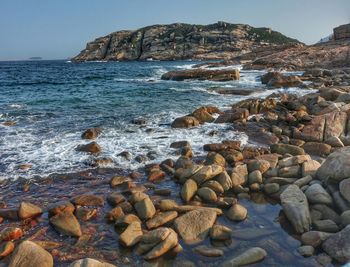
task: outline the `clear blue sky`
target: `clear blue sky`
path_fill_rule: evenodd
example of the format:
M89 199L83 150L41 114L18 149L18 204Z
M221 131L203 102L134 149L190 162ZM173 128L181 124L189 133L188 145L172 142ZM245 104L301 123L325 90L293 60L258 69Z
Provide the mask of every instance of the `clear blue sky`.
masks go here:
M322 37L326 36L332 32L333 27L350 22L350 0L0 0L0 60L17 59L26 59L33 56L40 56L46 59L58 59L67 58L75 55L85 47L86 42L114 31L125 29L136 29L143 26L154 24L181 22L203 24L213 23L220 20L235 23L244 23L259 27L270 27L287 35L309 44L316 42Z

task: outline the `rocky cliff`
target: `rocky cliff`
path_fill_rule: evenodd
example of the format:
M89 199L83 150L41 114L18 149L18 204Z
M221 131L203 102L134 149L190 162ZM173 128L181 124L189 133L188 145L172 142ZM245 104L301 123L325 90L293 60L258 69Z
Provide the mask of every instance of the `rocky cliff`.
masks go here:
M251 51L260 47L269 47L282 44L299 43L298 40L287 37L280 33L267 28L255 28L251 26L242 24L232 24L224 22L207 25L194 25L181 23L177 23L168 25L155 25L146 27L133 31L118 31L97 39L88 43L85 49L78 55L71 60L75 61L110 60L145 60L149 59L160 60L203 59L225 59L240 55Z

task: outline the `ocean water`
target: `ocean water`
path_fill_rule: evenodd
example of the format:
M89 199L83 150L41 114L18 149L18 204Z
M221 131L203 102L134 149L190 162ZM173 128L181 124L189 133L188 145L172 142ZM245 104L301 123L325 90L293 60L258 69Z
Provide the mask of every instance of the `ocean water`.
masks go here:
M104 128L97 140L103 151L99 157L108 157L114 160L110 167L136 168L140 166L135 157L139 155L145 155L152 150L156 162L170 157L175 158L174 150L168 148L173 141L186 140L190 141L197 155L203 153L201 145L211 142L219 142L225 139L238 139L245 143L250 142L245 134L235 131L230 124L208 124L192 129L171 129L170 124L177 117L185 115L202 105L214 105L227 110L231 104L248 97L263 97L280 90L266 90L256 93L257 89L263 88L259 78L264 72L260 71L241 71L240 81L221 82L199 81L163 81L159 78L164 73L171 70L190 68L197 63L189 61L173 62L93 62L77 64L65 61L23 61L19 62L0 62L0 179L8 178L29 177L36 175L44 176L53 173L60 173L91 168L90 164L94 160L93 156L76 151L76 146L90 142L81 138L82 131L95 126ZM211 87L242 88L254 91L251 96L221 95L207 89ZM129 161L117 155L124 151L129 151L133 158ZM144 119L146 123L142 126L133 124L132 119ZM305 90L292 88L289 91L305 94ZM19 167L23 164L30 164L32 168L23 170ZM4 122L15 122L14 126L5 126ZM214 130L218 131L218 135L209 135ZM230 66L235 69L241 66Z

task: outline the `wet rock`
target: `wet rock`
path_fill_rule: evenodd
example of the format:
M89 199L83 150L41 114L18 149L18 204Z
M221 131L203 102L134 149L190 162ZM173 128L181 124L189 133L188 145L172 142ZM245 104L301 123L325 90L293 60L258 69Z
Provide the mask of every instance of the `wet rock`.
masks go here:
M202 208L204 209L199 209L191 211L177 218L174 223L175 230L176 230L185 242L190 243L195 243L199 241L204 240L215 221L217 216L216 212L210 209Z
M226 161L224 157L218 153L213 152L209 152L207 156L206 160L204 164L207 165L214 165L212 164L218 165L224 167L225 167L226 163Z
M5 242L0 245L0 259L3 258L4 258L11 254L15 248L15 244L11 241L7 241L9 242Z
M93 209L84 207L77 207L75 211L75 214L76 218L82 221L87 221L91 219L96 217L97 215L97 209Z
M113 176L110 180L110 186L112 187L116 187L122 185L127 182L130 181L130 178L125 176Z
M317 255L316 260L321 266L329 266L331 264L332 260L331 256L330 258L326 253L321 253Z
M197 194L203 201L212 203L217 201L217 196L215 192L211 189L207 187L203 187L197 190Z
M126 160L129 160L127 161L131 160L132 154L131 153L127 151L124 151L120 153L116 156L122 157Z
M85 258L83 259L77 260L70 264L69 267L116 267L115 265L103 262L100 261L95 259L89 258Z
M279 184L277 183L267 183L269 184L265 184L264 189L265 192L270 195L278 192L280 188Z
M216 123L233 123L239 121L243 121L249 118L249 110L245 108L236 108L234 109L225 111L224 113L220 114L220 116L213 122Z
M191 147L190 143L187 141L178 141L174 142L170 144L170 148L174 148L177 149L185 147Z
M166 175L164 171L157 169L155 169L151 171L148 176L148 180L151 182L154 182L162 180Z
M283 155L286 154L290 154L294 156L299 155L304 155L305 153L304 149L297 146L286 144L274 144L270 146L270 148L272 153L275 153Z
M188 179L183 186L181 190L181 195L182 199L186 202L190 201L196 193L198 188L197 185L197 183L191 179Z
M138 222L141 223L140 219L135 215L133 214L128 214L123 216L119 218L118 218L115 224L116 227L126 227L132 223L134 222Z
M304 256L305 257L309 257L313 255L315 250L314 247L310 246L302 246L297 249L300 255Z
M134 206L138 215L141 218L139 219L145 220L149 219L153 217L156 211L154 206L152 202L149 197L146 198L136 203Z
M8 266L11 267L53 267L53 259L50 253L45 250L38 245L33 242L29 241L23 241L16 249L12 255Z
M216 240L222 240L220 241L231 239L232 231L231 229L225 226L221 225L214 225L210 230L210 235L211 239Z
M88 194L82 194L84 195L79 195L77 196L72 198L71 201L74 205L85 206L102 206L104 205L104 201L102 197L94 195Z
M95 139L102 133L102 129L97 127L92 128L88 129L81 135L82 139Z
M250 173L255 171L257 170L261 172L262 174L266 172L270 167L270 162L266 160L250 160L247 165L248 169L248 170Z
M107 196L107 200L108 204L112 205L110 206L115 206L125 201L125 197L121 194L119 193L113 192Z
M322 244L322 249L330 256L334 259L341 263L345 263L350 261L350 226L347 226L342 230L326 239Z
M226 214L229 219L235 221L240 221L244 220L247 216L247 209L241 205L239 204L235 204L231 206L231 207Z
M308 231L310 232L303 233L301 237L302 243L305 245L309 245L315 248L322 244L322 242L331 236L332 236L332 233L329 233L317 231Z
M254 247L246 250L237 256L232 258L232 259L226 261L221 264L220 267L224 267L241 266L252 264L262 261L267 255L266 251L263 249L258 247Z
M214 180L210 180L202 184L202 187L206 188L205 187L209 188L214 191L217 195L225 193L224 192L224 190L222 186L218 181Z
M327 219L328 220L317 220L313 222L314 228L315 226L315 230L321 231L323 232L327 232L334 233L339 231L339 228L336 223L331 220Z
M264 84L268 84L270 80L282 77L283 75L279 72L273 71L275 72L269 72L261 76L261 83Z
M342 180L339 184L339 190L342 197L350 203L350 178ZM350 173L349 174L350 176Z
M8 241L20 239L23 235L24 234L21 228L15 227L7 227L3 229L2 229L0 233L0 242L4 241Z
M116 221L117 220L125 215L121 207L116 207L114 208L106 214L106 219L110 222Z
M129 247L133 246L139 242L143 233L141 227L141 223L139 222L131 222L127 227L124 232L120 235L119 240L123 246Z
M151 229L156 228L172 221L178 216L178 213L175 211L169 211L167 212L159 213L151 219L146 222L146 225L148 229Z
M222 188L225 192L233 187L232 179L231 178L226 171L223 171L223 172L213 178L222 186Z
M171 125L172 128L189 128L197 126L199 126L200 123L199 122L195 117L189 116L183 116L185 117L180 117L175 119Z
M69 201L60 201L49 205L48 207L49 217L51 217L61 212L65 211L73 213L75 209L74 205Z
M209 123L214 121L215 119L208 111L206 107L201 107L197 109L190 115L196 118L201 124L206 122Z
M142 192L134 192L131 196L129 200L132 205L133 203L133 205L147 198L149 198L149 197L146 193Z
M25 219L35 217L41 215L43 211L42 210L41 208L35 205L28 202L21 202L18 212L18 215L20 219Z
M305 231L309 231L310 227L311 220L308 203L307 199L303 192L300 190L298 186L294 185L289 185L282 193L280 197L283 210L289 220L297 233L304 233Z
M165 80L169 80L182 81L188 79L208 80L217 81L225 81L238 80L239 78L239 70L237 69L223 70L214 70L202 69L198 68L198 69L183 70L175 71L171 71L166 73L162 75L161 79Z
M152 244L153 248L143 257L147 260L151 260L159 257L163 255L178 245L178 237L175 231L170 228L166 228L168 229L170 233L165 237L165 239L158 243L155 242ZM153 245L154 243L156 245L154 246Z
M18 214L18 210L16 209L11 209L3 208L5 209L0 209L0 217L4 219L13 220L15 221L19 219Z
M310 156L308 155L299 155L297 156L296 156L284 158L278 161L278 164L280 168L287 167L289 167L297 165L307 161L311 160Z
M91 142L91 143L84 145L79 145L77 148L77 150L81 152L85 152L93 154L97 154L101 152L102 150L100 146L95 142Z
M50 218L50 222L54 227L57 231L64 235L72 236L76 237L80 237L82 234L79 222L76 218L71 212L67 211L63 211L55 215Z
M329 145L325 143L309 142L308 142L303 145L305 152L311 155L320 156L326 156L330 154L331 152L332 147Z
M324 204L328 205L332 204L332 198L323 187L319 184L312 184L312 185L308 187L308 188L305 192L305 194L309 202L313 204Z
M219 257L224 255L224 254L223 250L219 249L217 249L203 245L196 247L193 250L194 252L206 257Z

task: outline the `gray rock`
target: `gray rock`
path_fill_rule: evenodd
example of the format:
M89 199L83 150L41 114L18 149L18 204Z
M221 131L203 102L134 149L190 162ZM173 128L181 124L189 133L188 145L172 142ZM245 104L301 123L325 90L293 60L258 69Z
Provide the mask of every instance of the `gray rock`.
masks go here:
M334 234L330 233L323 232L317 231L310 231L303 234L302 233L301 239L303 244L305 245L309 245L315 248L319 246L322 242Z
M339 190L342 197L350 203L350 178L342 180L339 184ZM350 173L348 174L349 176L350 174Z
M283 210L289 220L293 226L297 233L304 233L305 231L309 231L310 227L311 220L308 203L307 199L303 192L299 188L299 187L295 185L289 185L283 192L280 197Z
M85 258L83 259L77 260L70 264L69 267L116 267L115 265L103 262L90 258Z
M313 255L315 250L314 247L310 246L309 246L305 245L307 246L302 246L297 249L300 255L304 256L305 257L309 257Z
M313 222L313 224L316 230L324 232L327 232L334 233L339 231L339 228L336 223L331 220L327 219L328 220L317 220Z
M344 229L337 233L333 235L323 242L322 247L323 250L330 256L341 263L345 263L350 261L350 226L348 226L344 228Z
M305 192L305 194L310 203L315 204L324 204L328 205L332 204L332 198L323 187L319 184L314 184L310 186L309 187Z
M265 184L264 189L264 190L267 194L271 194L270 195L278 192L280 188L279 184L277 183L267 183L269 184Z
M350 224L350 210L343 212L340 217L341 217L341 225L344 227Z
M223 250L219 249L217 249L203 245L196 247L192 250L195 252L202 255L202 256L211 257L219 257L224 255L224 254Z
M215 192L211 189L207 187L203 187L197 190L197 194L203 201L208 202L216 202L217 200L217 196Z

